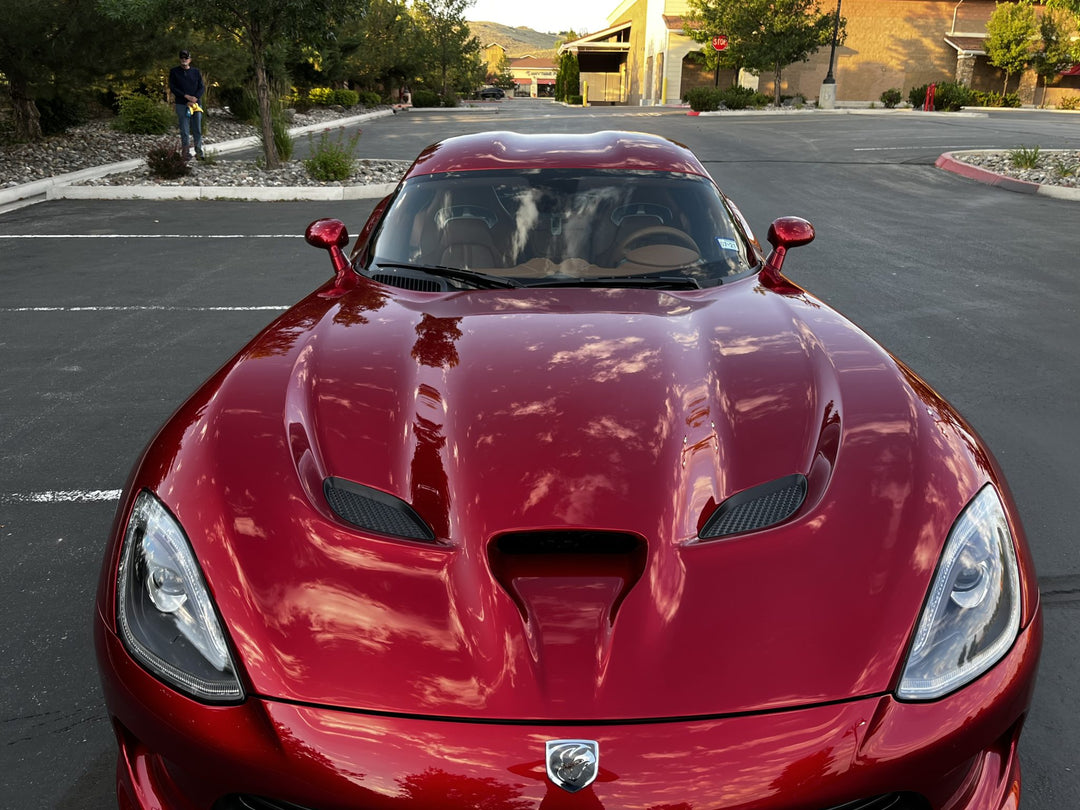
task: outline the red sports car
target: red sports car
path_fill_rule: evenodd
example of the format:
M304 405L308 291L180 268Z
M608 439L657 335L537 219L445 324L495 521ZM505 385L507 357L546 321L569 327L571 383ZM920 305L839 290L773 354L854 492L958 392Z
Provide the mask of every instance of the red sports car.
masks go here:
M971 427L925 383L848 321L781 275L786 252L815 236L806 220L777 219L766 255L738 211L687 148L654 136L622 132L527 136L502 131L449 139L425 150L366 223L350 256L343 224L323 219L308 227L308 241L329 251L335 277L276 320L195 393L162 428L132 472L106 553L95 610L96 641L106 698L119 743L118 800L124 810L534 810L1016 810L1020 796L1018 741L1031 698L1042 634L1036 579L1016 509L998 467Z

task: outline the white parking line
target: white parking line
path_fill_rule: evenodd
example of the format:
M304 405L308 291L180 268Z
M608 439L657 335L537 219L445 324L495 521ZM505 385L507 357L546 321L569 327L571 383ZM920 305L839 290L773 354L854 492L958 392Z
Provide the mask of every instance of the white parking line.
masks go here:
M175 306L153 305L131 305L129 306L73 306L69 307L51 306L25 307L6 307L0 308L0 313L15 313L80 312L233 312L284 311L290 307L283 305L241 306Z
M0 503L84 503L114 501L119 500L122 490L117 489L113 490L74 490L0 494Z
M193 234L186 234L0 234L0 239L146 239L254 239L303 238L303 234Z

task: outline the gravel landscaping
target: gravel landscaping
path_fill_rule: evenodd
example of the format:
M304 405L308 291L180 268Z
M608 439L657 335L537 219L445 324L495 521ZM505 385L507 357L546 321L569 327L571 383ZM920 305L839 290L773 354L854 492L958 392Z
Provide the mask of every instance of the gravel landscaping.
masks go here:
M1080 188L1080 150L1040 150L1038 166L1030 169L1014 167L1012 159L1012 150L981 150L971 152L959 151L951 153L954 159L992 172L1032 183L1070 188Z
M96 121L71 129L63 136L52 136L36 143L0 144L0 189L80 170L145 157L151 147L164 140L178 140L178 135L130 135L113 130L108 121ZM310 177L302 162L292 161L273 171L262 170L254 161L231 160L226 154L204 162L192 161L192 174L175 180L154 179L145 167L134 171L85 181L81 185L110 186L139 185L176 186L246 186L275 187L360 185L396 183L408 165L408 161L359 159L349 180L341 182L321 182ZM259 135L255 127L238 121L225 113L208 115L204 138L204 147L231 140ZM296 114L291 124L296 127L341 119L350 113L319 109L309 114ZM358 152L364 147L362 135Z

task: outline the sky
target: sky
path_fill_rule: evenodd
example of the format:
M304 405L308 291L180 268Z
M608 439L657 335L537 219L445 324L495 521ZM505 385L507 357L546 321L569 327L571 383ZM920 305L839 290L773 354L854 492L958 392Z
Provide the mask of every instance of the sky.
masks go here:
M490 21L514 27L525 26L541 32L554 32L571 29L578 33L591 33L607 27L606 16L619 4L619 0L537 0L533 2L521 2L517 0L478 0L465 11L465 19L472 21Z

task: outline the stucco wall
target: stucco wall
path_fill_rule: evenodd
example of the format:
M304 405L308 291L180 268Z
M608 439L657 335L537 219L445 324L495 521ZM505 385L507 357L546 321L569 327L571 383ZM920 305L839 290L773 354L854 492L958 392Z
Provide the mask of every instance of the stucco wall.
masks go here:
M863 101L879 99L882 91L898 87L906 97L909 88L935 81L954 80L956 71L956 51L943 40L953 25L953 11L957 12L956 33L981 33L995 6L994 0L967 0L959 5L953 0L847 0L842 5L842 14L847 20L847 40L838 48L834 72L839 100ZM810 99L816 99L828 70L829 50L826 46L808 61L789 66L784 70L781 92L786 95L800 94ZM760 90L770 95L773 91L773 75L762 74ZM832 5L828 0L823 0L823 6Z

